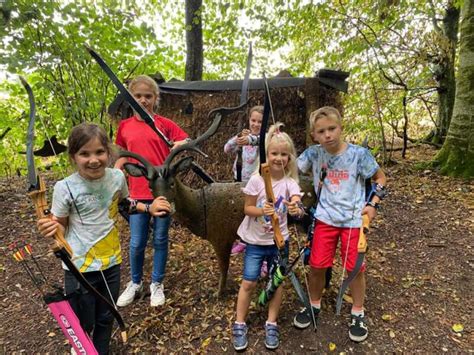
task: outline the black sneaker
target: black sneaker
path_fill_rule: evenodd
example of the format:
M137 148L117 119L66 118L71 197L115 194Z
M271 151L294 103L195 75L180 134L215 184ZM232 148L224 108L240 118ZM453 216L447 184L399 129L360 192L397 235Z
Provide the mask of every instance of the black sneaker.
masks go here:
M313 322L313 316L309 310L310 309L304 308L294 317L293 322L293 323L295 327L300 329L304 329L311 325ZM317 321L320 311L320 309L313 307L312 306L314 317L317 325Z
M362 315L359 316L351 315L351 323L349 327L349 338L353 341L357 342L361 342L365 340L367 338L368 334L368 330L365 317Z

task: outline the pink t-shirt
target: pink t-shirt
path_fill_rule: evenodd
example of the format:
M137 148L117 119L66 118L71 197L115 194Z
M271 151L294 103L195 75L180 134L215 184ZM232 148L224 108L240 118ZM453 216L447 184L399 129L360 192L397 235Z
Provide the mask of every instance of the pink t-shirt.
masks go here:
M157 166L162 164L170 152L169 148L163 140L143 121L138 119L137 116L133 116L120 122L118 129L116 140L116 144L127 150L138 154L142 156L152 164ZM178 141L186 139L188 136L178 125L169 119L155 114L154 117L155 125L170 141ZM144 200L153 199L148 182L145 177L135 177L129 176L128 178L130 197L134 199L142 199Z
M254 217L246 216L238 228L237 233L242 240L250 244L261 245L274 245L273 234L273 230L270 218L266 216ZM284 200L290 201L292 196L301 196L300 188L294 179L286 177L277 181L272 180L272 186L275 198L275 209L280 221L280 229L286 241L289 237L289 233L287 223L287 208L283 201ZM263 179L259 174L252 175L246 186L242 190L244 194L257 197L256 207L263 208L266 201L265 187Z

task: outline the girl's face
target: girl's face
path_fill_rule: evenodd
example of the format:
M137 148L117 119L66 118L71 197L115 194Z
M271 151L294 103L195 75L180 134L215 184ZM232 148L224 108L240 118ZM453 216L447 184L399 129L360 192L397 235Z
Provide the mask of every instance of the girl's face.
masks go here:
M78 152L74 154L72 158L76 166L78 173L84 178L90 180L94 180L102 178L105 174L105 168L107 167L109 159L109 154L107 149L102 144L98 138L93 138L80 148Z
M134 97L145 109L149 114L154 114L154 107L158 100L158 96L147 83L140 82L133 86L131 93Z
M333 154L339 151L343 144L341 137L342 129L341 125L338 120L336 116L329 116L320 118L315 122L313 132L313 138L319 142L328 152Z
M290 152L285 142L276 142L274 141L269 144L267 151L267 161L270 167L271 176L275 178L282 178L285 174L285 169L287 165L290 158Z
M257 135L260 133L260 129L262 124L263 115L260 113L256 111L253 111L250 116L249 119L249 128L251 132L251 134Z

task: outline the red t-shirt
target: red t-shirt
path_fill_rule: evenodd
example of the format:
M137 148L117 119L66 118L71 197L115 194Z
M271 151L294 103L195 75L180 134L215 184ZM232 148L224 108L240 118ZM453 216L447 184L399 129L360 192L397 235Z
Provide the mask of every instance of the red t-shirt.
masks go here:
M137 116L133 116L120 122L117 133L116 144L122 148L138 154L142 156L154 165L161 165L169 154L170 150L166 144L145 122L138 119ZM176 123L162 116L155 114L154 117L155 125L170 141L178 141L186 139L188 136ZM154 199L149 188L149 184L145 177L136 177L128 176L130 197L134 199Z

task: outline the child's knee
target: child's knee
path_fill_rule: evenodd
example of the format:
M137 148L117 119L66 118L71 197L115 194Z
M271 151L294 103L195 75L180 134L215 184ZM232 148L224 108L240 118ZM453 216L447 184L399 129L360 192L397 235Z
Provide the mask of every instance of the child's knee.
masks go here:
M254 291L256 287L257 283L257 281L253 281L243 280L241 286L242 290L249 293Z

